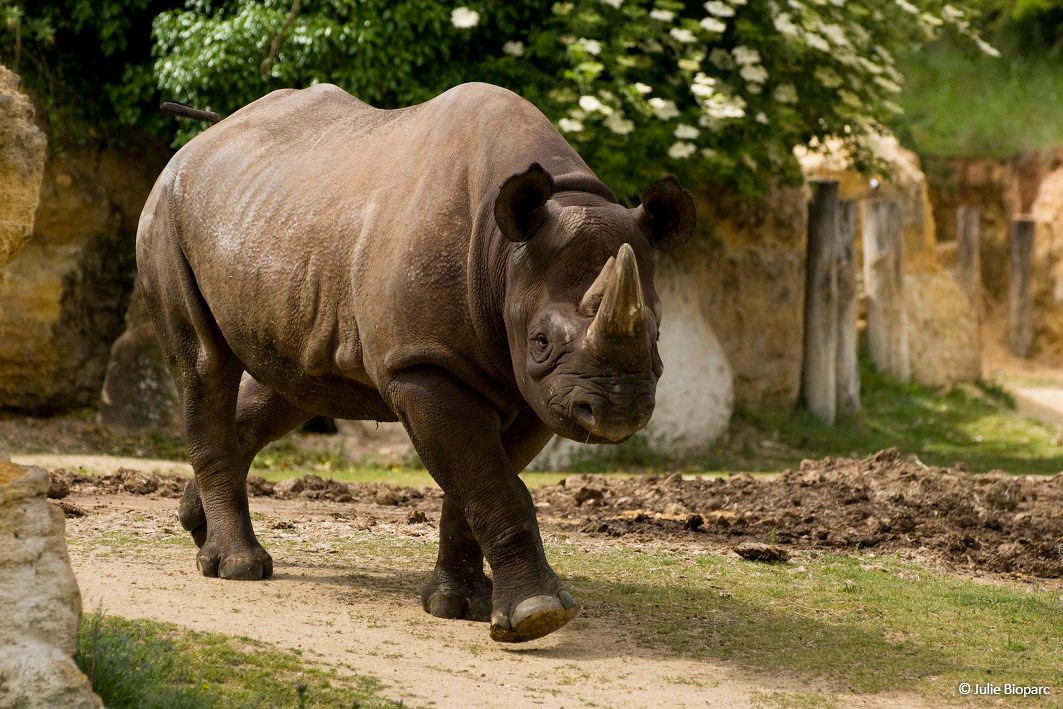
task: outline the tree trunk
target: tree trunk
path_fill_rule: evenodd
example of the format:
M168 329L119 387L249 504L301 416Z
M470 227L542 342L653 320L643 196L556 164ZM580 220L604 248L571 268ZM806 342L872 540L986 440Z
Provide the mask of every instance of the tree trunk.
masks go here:
M910 369L906 317L903 287L903 212L899 202L877 199L865 201L862 211L862 227L864 254L864 281L868 301L867 324L867 336L870 353L876 368L903 382L910 380Z
M805 404L818 419L831 425L835 421L837 404L836 379L838 291L836 257L838 222L838 181L815 181L813 185L813 196L809 208L809 228L806 275L804 354L802 385Z
M1016 217L1011 223L1011 256L1009 290L1009 348L1016 357L1024 358L1028 357L1032 338L1031 306L1031 278L1035 223L1031 217Z
M982 297L982 283L980 259L980 229L979 212L976 207L965 205L959 207L957 211L957 274L961 284L980 312Z
M842 201L839 206L836 252L835 257L837 273L837 296L838 300L836 372L837 406L839 412L846 415L855 414L860 408L860 379L858 357L857 318L857 284L854 252L857 206L854 201Z

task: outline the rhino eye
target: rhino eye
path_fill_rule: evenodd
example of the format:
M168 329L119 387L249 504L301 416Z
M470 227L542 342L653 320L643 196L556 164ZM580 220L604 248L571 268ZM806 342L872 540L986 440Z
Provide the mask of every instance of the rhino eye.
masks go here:
M540 351L544 351L548 347L549 343L548 339L545 335L540 333L536 335L531 339L537 349Z

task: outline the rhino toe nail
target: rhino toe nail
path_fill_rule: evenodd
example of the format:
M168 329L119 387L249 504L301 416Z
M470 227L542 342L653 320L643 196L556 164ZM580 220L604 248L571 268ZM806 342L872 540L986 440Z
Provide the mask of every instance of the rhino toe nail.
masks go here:
M432 615L439 618L453 619L462 617L462 603L460 598L456 596L439 593L432 595L429 601L427 611Z

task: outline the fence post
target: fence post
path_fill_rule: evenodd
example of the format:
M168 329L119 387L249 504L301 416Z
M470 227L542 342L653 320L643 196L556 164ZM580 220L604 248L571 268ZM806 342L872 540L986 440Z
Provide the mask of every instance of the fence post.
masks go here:
M1031 279L1034 238L1036 224L1031 216L1018 216L1011 221L1011 254L1008 307L1009 321L1009 349L1017 357L1024 358L1028 357L1032 338L1031 305Z
M982 283L980 257L980 217L979 210L974 206L964 205L957 208L957 274L962 286L980 312L982 297Z
M903 211L899 202L880 199L872 199L864 202L861 217L864 258L864 282L868 301L867 324L867 336L870 353L876 368L901 381L909 381L910 368L903 282Z
M806 273L804 338L804 357L802 379L802 388L805 404L816 417L825 423L833 424L836 418L837 395L836 388L837 327L836 322L838 310L837 299L838 286L835 254L838 236L838 181L824 180L812 182L813 195L809 207L809 226Z
M854 253L855 245L857 203L849 200L840 202L839 207L836 251L838 304L837 314L837 346L836 369L837 408L841 414L854 415L860 408L860 378L858 356L857 313L857 283Z

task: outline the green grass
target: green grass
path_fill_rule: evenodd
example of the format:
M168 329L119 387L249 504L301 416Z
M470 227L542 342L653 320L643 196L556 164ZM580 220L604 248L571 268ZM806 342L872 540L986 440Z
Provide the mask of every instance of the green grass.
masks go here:
M94 690L110 709L187 709L243 707L391 707L394 703L378 695L379 685L369 678L340 677L337 673L307 666L295 653L276 650L264 643L219 634L189 631L167 623L92 614L85 616L79 634L76 661L90 679Z
M959 49L946 42L938 42L915 55L903 58L900 68L907 78L904 92L898 99L906 113L896 120L894 128L904 143L921 154L942 157L972 157L1007 158L1021 152L1063 146L1063 111L1059 110L1063 97L1063 64L1059 59L1037 54L1021 55L1005 43L1001 43L1002 58L994 58Z
M737 411L732 426L732 443L721 446L700 465L707 470L774 470L795 465L802 459L830 456L862 456L887 447L896 447L903 454L915 454L925 463L939 465L962 463L971 471L980 472L996 469L1018 474L1053 474L1063 470L1063 444L1057 427L1017 415L1012 398L1000 386L984 382L941 390L912 383L905 385L876 372L866 361L862 365L862 409L858 415L840 420L834 427L822 424L806 411Z
M914 692L930 700L959 700L956 690L959 682L1063 686L1063 619L1061 590L982 584L890 558L867 559L830 555L783 565L767 565L711 554L696 555L667 551L599 550L587 554L562 545L547 551L557 571L571 579L571 587L584 604L585 615L631 632L639 644L687 656L735 662L758 673L778 674L846 693ZM812 697L792 696L785 705L808 706L831 705L830 696L814 692Z

